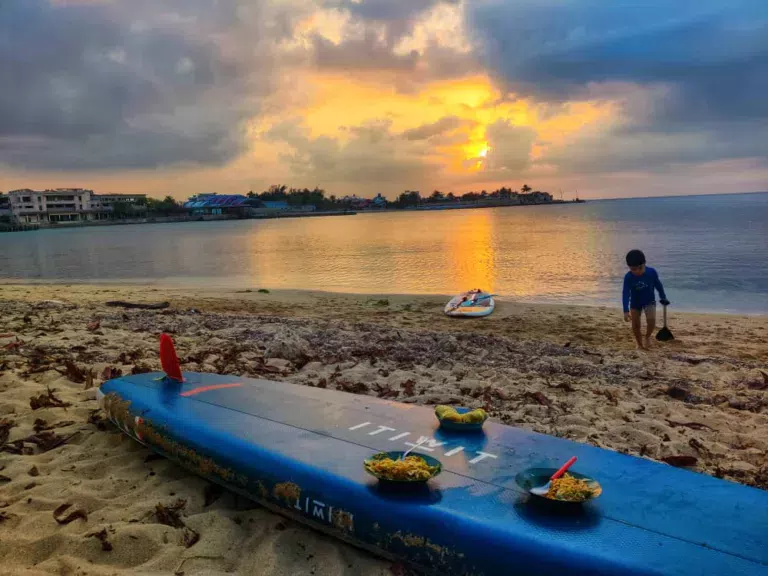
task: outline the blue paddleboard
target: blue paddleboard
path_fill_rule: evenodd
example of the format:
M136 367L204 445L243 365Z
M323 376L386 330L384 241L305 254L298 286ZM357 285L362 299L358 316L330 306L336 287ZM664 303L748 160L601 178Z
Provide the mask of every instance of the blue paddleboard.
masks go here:
M184 384L164 379L158 373L123 377L102 384L98 397L107 414L122 430L164 456L275 511L385 557L404 561L426 571L443 574L560 576L564 574L702 576L768 576L768 492L598 448L486 421L481 433L461 434L440 429L432 409L310 387L212 374L184 373ZM579 459L573 470L596 479L603 486L602 496L584 505L560 505L532 498L516 485L516 474L530 468L556 468L575 454ZM419 489L384 489L363 468L363 460L378 452L406 449L423 440L419 451L440 459L444 471Z

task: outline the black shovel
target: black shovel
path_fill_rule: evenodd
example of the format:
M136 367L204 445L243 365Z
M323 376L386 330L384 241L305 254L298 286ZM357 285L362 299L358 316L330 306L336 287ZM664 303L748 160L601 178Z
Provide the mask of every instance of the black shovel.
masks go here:
M665 300L661 302L663 306L663 326L656 335L656 339L663 342L670 341L674 339L674 337L667 325L667 308L670 302Z

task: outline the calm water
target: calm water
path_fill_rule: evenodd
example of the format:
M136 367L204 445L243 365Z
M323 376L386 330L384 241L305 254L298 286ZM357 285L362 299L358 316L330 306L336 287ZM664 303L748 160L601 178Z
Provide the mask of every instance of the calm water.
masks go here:
M479 286L509 298L543 302L618 305L626 251L637 246L645 251L651 265L657 268L676 309L768 314L768 194L740 195L603 201L577 205L525 207L442 212L369 214L346 217L81 228L0 235L0 277L51 280L144 282L229 288L287 288L369 293L453 293Z

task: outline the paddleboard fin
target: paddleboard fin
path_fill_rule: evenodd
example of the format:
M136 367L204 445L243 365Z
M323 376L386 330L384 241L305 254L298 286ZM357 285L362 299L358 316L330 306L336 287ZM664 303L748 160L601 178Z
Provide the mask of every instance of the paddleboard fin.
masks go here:
M172 379L179 382L183 382L183 378L179 362L172 339L167 334L163 333L160 338L160 357L162 369L168 378Z

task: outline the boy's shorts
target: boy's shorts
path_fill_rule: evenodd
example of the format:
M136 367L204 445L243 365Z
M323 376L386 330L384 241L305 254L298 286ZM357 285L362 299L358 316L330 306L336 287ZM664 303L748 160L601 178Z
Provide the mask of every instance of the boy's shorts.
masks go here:
M642 311L644 310L647 314L655 311L656 307L656 302L654 301L647 304L640 306L633 304L629 305L631 310Z

